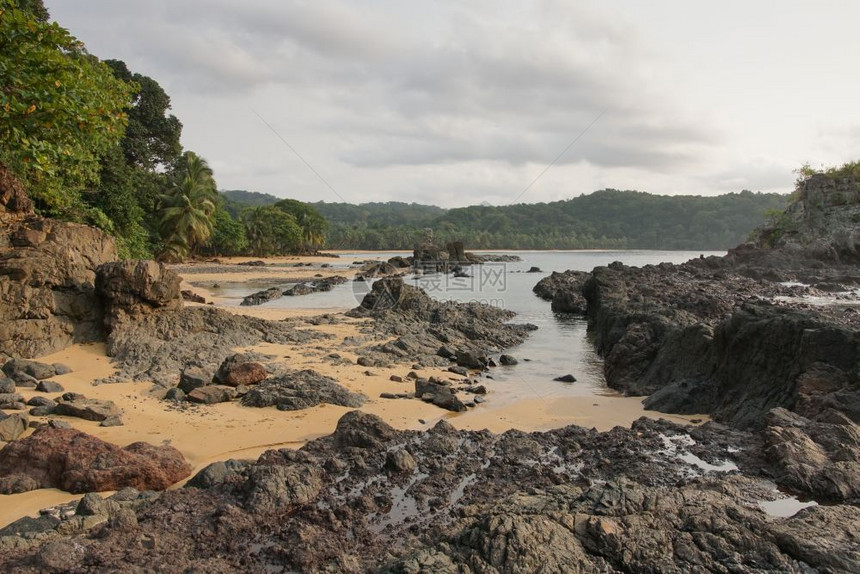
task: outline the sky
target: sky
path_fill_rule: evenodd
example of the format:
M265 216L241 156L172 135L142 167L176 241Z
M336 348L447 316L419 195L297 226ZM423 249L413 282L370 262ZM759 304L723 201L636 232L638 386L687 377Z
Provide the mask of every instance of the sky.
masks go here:
M407 201L453 207L484 203L499 205L561 200L605 188L632 189L660 194L713 195L744 190L790 192L800 165L831 166L860 157L860 80L855 59L860 52L860 3L852 0L691 2L687 0L546 1L470 0L411 2L388 0L44 0L52 16L102 59L123 59L131 70L156 79L171 97L174 114L184 123L182 145L204 157L212 166L220 189L242 189L308 201Z

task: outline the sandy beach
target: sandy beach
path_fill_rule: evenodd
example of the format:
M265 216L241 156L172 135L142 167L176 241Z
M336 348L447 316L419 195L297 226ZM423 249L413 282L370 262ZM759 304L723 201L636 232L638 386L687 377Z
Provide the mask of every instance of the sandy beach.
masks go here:
M312 439L332 433L339 418L351 408L328 405L293 412L243 407L237 402L208 405L174 404L159 399L151 393L153 386L147 382L92 385L93 381L115 373L103 344L77 345L37 360L49 363L59 362L70 366L73 372L53 378L68 391L81 393L91 398L111 400L123 410L124 426L101 427L95 422L63 417L74 427L122 447L137 441L173 445L189 460L195 472L214 461L235 458L254 459L271 448L297 448ZM684 422L704 416L684 417L644 411L640 398L610 395L545 399L535 398L494 406L491 388L487 402L464 413L452 413L418 400L381 399L379 393L413 391L411 380L391 382L391 375L406 376L409 365L369 369L356 364L356 355L340 348L344 338L359 336L362 320L342 316L343 309L337 312L339 321L335 324L305 325L301 327L326 332L333 338L299 345L260 344L235 351L253 350L273 357L269 362L293 369L310 369L331 377L350 390L364 394L369 398L361 410L377 415L398 429L427 429L443 418L458 428L502 432L509 429L539 431L574 424L605 431L617 425L627 426L641 415ZM36 515L40 509L81 497L54 490L40 490L16 495L3 496L0 506L0 527L24 515ZM184 286L218 303L202 285L216 275L220 282L242 282L270 273L254 267L214 274L201 262L202 273L188 272L194 266L183 266ZM302 257L274 261L313 263L313 267L277 267L270 278L292 277L299 273L354 274L354 270L322 268L318 265L338 260L322 257ZM224 307L232 312L273 320L319 315L321 309L282 309L263 307ZM421 369L420 375L450 378L452 374L438 368ZM18 389L26 400L38 393L31 389ZM344 360L334 362L328 356L335 350Z

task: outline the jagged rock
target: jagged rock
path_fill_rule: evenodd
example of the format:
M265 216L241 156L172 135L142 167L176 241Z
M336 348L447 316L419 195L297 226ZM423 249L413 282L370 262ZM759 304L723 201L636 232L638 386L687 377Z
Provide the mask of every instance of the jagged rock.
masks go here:
M321 469L315 464L295 464L287 466L276 465L252 466L248 472L248 479L245 486L247 506L257 512L264 513L277 510L281 512L287 511L298 505L306 504L318 496L323 486Z
M242 405L261 408L275 405L280 410L299 410L325 403L356 408L364 404L366 397L360 394L354 393L339 384L333 379L319 374L312 370L304 370L266 379L249 390L247 394L241 399Z
M165 394L164 399L176 402L184 401L186 397L186 394L181 388L175 387L168 390Z
M32 215L34 211L33 203L27 195L21 182L16 178L5 164L0 163L0 213L11 213L25 215Z
M25 403L29 406L56 406L56 401L47 397L37 395L32 397Z
M219 367L214 376L215 380L223 384L234 387L241 385L253 385L263 380L268 377L268 371L264 365L253 360L251 356L242 353L232 355L224 360Z
M121 374L133 380L152 381L164 388L176 386L182 370L191 366L212 368L240 347L247 347L263 341L274 343L305 343L311 340L329 338L327 334L298 328L291 322L273 321L238 315L209 306L187 307L175 313L156 313L144 316L131 323L125 323L109 335L106 350Z
M204 304L206 303L206 298L190 290L181 290L181 295L183 300L186 301Z
M35 361L23 359L11 359L4 364L2 368L4 373L10 377L15 378L22 375L26 375L37 380L47 379L56 375L56 368L52 365L45 364Z
M469 351L457 351L456 358L457 365L464 368L481 370L487 366L488 366L488 360L486 356L481 356Z
M466 406L459 400L450 385L429 380L423 379L416 379L415 384L415 396L442 408L455 412L461 412L466 410Z
M57 401L57 405L54 413L58 415L70 416L92 421L103 421L108 418L116 415L120 415L121 411L113 401L97 399L90 399L74 394L66 393Z
M16 439L27 430L29 422L27 415L22 413L15 413L8 415L0 410L0 441L12 441Z
M21 491L20 477L30 477L41 488L57 488L73 493L106 491L131 486L140 490L161 490L189 475L192 470L179 451L169 446L157 447L140 442L121 448L74 429L59 429L46 426L35 430L31 436L10 443L0 450L0 492L7 494Z
M101 421L99 426L103 427L107 427L124 426L124 421L120 415L112 415Z
M225 461L217 461L208 465L200 471L186 483L185 487L192 487L202 489L207 489L232 479L239 479L242 473L250 466L251 462L242 460L229 459Z
M192 367L182 370L177 388L186 394L194 390L208 385L213 379L211 371L197 367Z
M385 468L391 472L396 473L410 473L414 471L417 465L416 461L408 451L404 449L397 450L388 452L386 456Z
M64 387L60 384L54 381L47 381L43 380L38 383L36 387L36 391L40 392L49 393L60 393L65 391Z
M400 269L405 269L411 267L411 263L408 259L401 256L395 256L388 259L388 263L394 267Z
M16 384L14 380L8 377L0 377L0 394L5 394L14 393L16 389Z
M119 324L130 320L135 321L141 317L159 311L175 311L182 308L183 302L180 290L181 277L161 263L149 260L127 260L102 264L97 270L96 283L96 290L105 303L105 324L110 332Z
M204 404L213 404L231 401L236 395L236 390L232 387L212 384L204 387L196 388L187 393L186 400L197 403Z
M397 431L377 416L359 411L350 411L341 417L338 422L335 431L331 436L332 441L340 448L349 447L355 447L363 449L373 449L378 448L386 441L397 435Z
M284 294L283 290L277 287L273 287L255 293L244 298L240 304L243 306L252 306L259 305L281 298Z

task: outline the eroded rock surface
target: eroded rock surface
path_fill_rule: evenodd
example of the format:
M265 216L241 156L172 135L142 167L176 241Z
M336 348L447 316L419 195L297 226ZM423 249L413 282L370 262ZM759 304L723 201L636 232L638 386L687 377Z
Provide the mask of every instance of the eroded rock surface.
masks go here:
M0 492L7 494L40 488L56 488L74 493L94 492L119 489L130 486L142 490L162 490L191 474L191 468L179 451L169 446L154 446L140 441L122 448L77 430L45 426L36 429L31 436L8 443L0 452Z

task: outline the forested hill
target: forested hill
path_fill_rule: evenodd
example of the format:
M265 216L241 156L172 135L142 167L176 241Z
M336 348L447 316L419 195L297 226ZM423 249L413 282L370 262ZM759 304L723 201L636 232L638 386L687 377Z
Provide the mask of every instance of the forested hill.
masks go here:
M327 244L330 248L365 249L411 249L422 236L424 228L432 228L440 240L461 239L471 249L561 249L596 248L687 249L727 249L744 241L749 233L766 218L767 212L784 209L788 201L788 195L754 193L749 191L709 197L697 196L663 196L639 192L608 189L562 201L504 206L475 206L445 210L439 207L397 202L353 204L320 202L312 205L330 222ZM257 193L231 191L224 194L231 201L259 205L263 202L274 203L278 198Z

